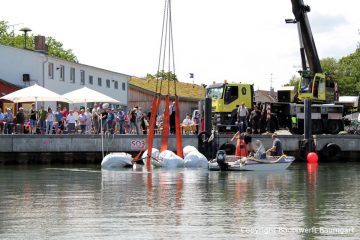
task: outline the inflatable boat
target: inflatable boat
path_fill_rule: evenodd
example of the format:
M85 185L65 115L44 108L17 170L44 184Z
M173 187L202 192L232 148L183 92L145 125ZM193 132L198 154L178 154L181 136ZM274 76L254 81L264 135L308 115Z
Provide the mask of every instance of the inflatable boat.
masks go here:
M273 157L267 156L262 153L261 154L257 154L253 157L244 157L240 158L236 156L232 155L226 155L225 151L219 150L216 155L216 158L209 162L209 170L214 171L271 171L284 170L288 168L292 164L296 157L290 156L285 155Z

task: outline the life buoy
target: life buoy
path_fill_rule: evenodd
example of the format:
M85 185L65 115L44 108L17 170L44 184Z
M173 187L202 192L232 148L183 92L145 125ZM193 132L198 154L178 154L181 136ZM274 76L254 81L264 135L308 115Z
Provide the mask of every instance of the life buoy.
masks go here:
M237 142L235 154L238 157L246 157L247 155L247 150L246 145L244 139L239 139Z

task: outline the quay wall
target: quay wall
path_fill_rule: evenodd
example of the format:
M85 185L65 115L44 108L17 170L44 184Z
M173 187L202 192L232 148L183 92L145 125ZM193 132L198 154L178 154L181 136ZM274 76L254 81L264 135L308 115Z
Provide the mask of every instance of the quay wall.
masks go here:
M87 162L101 162L102 158L102 148L105 153L112 152L127 152L135 154L147 147L147 140L145 135L105 135L102 140L102 135L28 135L0 135L0 163L28 161L51 161L55 159L57 161L67 161L72 162L72 159L76 159L81 162L83 158ZM335 144L340 149L341 153L336 152L337 157L346 156L357 160L360 153L360 136L356 135L318 135L314 137L317 153L323 153L327 146ZM280 135L279 137L282 142L285 153L297 155L299 152L300 141L303 139L303 135ZM232 135L221 135L217 137L215 142L216 146L211 146L211 148L219 148L226 144L231 144L235 146L235 142L230 142ZM199 149L199 143L196 135L183 135L183 146L191 145ZM272 140L270 135L253 135L253 140L258 139L262 141L266 149L272 146ZM168 149L176 152L176 140L174 135L170 135L168 142ZM153 146L160 149L161 141L161 135L156 135ZM37 158L43 160L36 160Z

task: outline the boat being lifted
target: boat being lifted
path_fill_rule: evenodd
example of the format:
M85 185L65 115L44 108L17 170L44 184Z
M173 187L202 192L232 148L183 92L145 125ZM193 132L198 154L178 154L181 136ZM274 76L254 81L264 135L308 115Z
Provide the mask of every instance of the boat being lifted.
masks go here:
M273 171L284 170L288 168L292 164L295 159L295 156L288 156L284 155L280 156L266 156L265 150L262 144L257 144L258 148L254 148L255 152L254 157L244 157L240 158L234 155L226 155L226 152L223 150L219 150L216 155L216 158L209 162L209 170L212 171ZM259 143L259 140L256 141Z

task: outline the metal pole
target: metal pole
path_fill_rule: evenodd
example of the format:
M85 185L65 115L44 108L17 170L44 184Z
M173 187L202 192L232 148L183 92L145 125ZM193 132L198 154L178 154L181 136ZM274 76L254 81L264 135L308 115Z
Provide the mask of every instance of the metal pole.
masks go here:
M24 49L28 48L27 47L27 31L25 31L24 34Z
M206 132L210 135L211 134L212 126L212 99L210 98L205 98L205 109L204 113L205 131Z
M306 146L304 146L305 148L306 154L313 151L314 150L313 147L312 130L312 126L311 121L312 123L311 114L311 100L307 99L305 100L304 101L304 138Z

